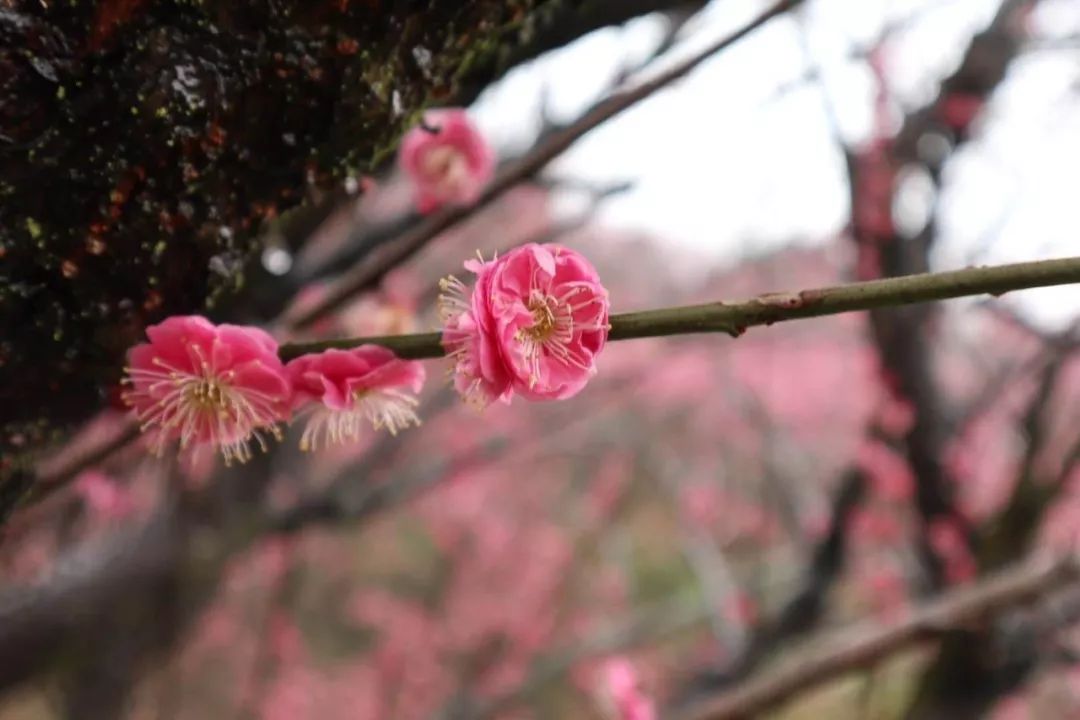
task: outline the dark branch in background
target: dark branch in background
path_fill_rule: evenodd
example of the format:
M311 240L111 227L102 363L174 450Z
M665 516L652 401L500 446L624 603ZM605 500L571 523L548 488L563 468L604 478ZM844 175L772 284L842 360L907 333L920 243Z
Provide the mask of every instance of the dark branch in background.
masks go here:
M1070 356L1066 353L1054 356L1039 374L1038 385L1024 412L1021 427L1026 440L1026 444L1018 473L1018 481L1004 510L984 528L979 557L981 568L994 569L1006 563L1029 548L1045 510L1054 498L1065 490L1063 479L1040 477L1037 461L1051 432L1049 406Z
M760 624L755 630L743 653L722 669L700 673L680 691L678 702L680 706L693 705L702 697L738 683L750 675L767 656L789 641L801 636L816 627L824 611L828 592L843 571L847 550L847 535L850 518L865 494L865 478L858 469L849 469L843 476L832 502L829 526L826 533L814 548L810 561L797 588L782 606L774 619Z
M340 250L327 260L307 270L297 267L283 276L272 276L257 262L251 265L248 272L257 276L254 287L245 294L243 305L236 310L257 320L266 321L283 312L287 303L302 287L314 281L328 279L346 272L381 247L412 231L426 220L424 216L411 212L403 216L377 225L370 225L361 220L352 224ZM636 8L650 8L644 12L663 12L668 19L668 26L661 40L647 57L635 64L620 71L611 92L637 72L644 70L674 45L682 28L704 3L700 2L662 3L622 3L614 2L592 4L588 12L594 19L624 17ZM311 224L314 218L327 219L336 203L323 202L319 209L303 209L294 212L288 222L280 223L276 233L284 236L286 246L294 255L318 226ZM562 125L550 119L546 102L541 106L542 126L531 148L522 155L527 157L545 144L550 136L573 125ZM521 179L522 184L532 179L537 185L548 185L550 181L535 177ZM500 171L521 161L521 156L501 163ZM472 98L466 94L458 97L458 104L467 104ZM564 36L570 29L563 23L558 26ZM472 216L481 208L466 208ZM584 112L583 116L594 110L598 103ZM592 192L600 192L599 188L588 188ZM613 187L608 194L617 192Z
M945 517L962 528L967 525L955 507L953 482L942 465L947 437L946 413L930 356L929 315L921 313L885 312L873 323L886 366L897 378L900 392L915 408L915 422L907 437L909 461L916 476L916 504L925 522L932 523L937 517ZM975 97L985 102L1004 77L1020 43L1012 22L1015 13L1027 0L1005 0L988 28L974 37L958 70L944 81L937 103L907 118L896 140L894 159L898 167L907 162L922 162L940 189L946 156L934 158L919 148L935 133L947 132L942 120L945 104L959 98ZM932 217L920 234L907 242L897 236L882 249L882 270L888 276L920 271L928 267L930 250L937 234L936 219ZM969 138L970 124L952 127L952 135L958 144ZM938 585L942 578L938 567L931 579Z
M98 465L109 456L134 442L140 435L138 425L132 424L125 427L103 443L67 461L63 466L49 470L39 475L34 485L24 499L24 504L32 504L40 501L62 487L84 469Z
M984 390L968 405L960 409L948 422L951 436L962 436L971 424L997 403L1012 384L1024 378L1042 372L1050 365L1059 361L1063 355L1075 352L1080 348L1080 324L1063 332L1048 337L1040 335L1040 340L1044 346L1037 354L1027 360L1007 365L996 372L986 381Z
M213 478L206 488L169 498L144 525L125 529L61 555L45 579L28 587L9 587L0 592L0 692L47 673L58 673L66 684L68 701L74 702L99 689L109 693L93 699L106 709L123 700L146 660L169 649L212 596L226 559L258 537L253 516L257 514L278 448L274 448L224 478ZM174 468L167 483L179 487ZM118 666L100 668L113 658Z
M353 295L376 286L390 270L416 253L429 241L472 215L475 210L489 204L522 181L534 175L581 137L596 127L689 73L703 61L742 39L774 18L800 4L803 0L780 0L741 29L710 45L700 52L634 88L608 97L567 128L555 132L528 154L500 173L474 206L467 208L450 208L437 212L410 231L346 275L321 303L288 321L290 327L303 328L336 309Z
M177 553L177 536L182 530L170 516L173 508L167 508L143 528L128 530L111 539L103 546L87 545L59 563L47 585L0 592L0 688L7 688L50 669L74 648L88 640L92 628L111 622L120 607L132 612L138 602L168 588L174 589L181 560ZM70 656L76 660L82 653L75 652ZM139 616L138 625L148 624ZM132 595L131 588L139 588L139 592Z
M898 170L913 164L924 168L940 193L944 168L958 146L970 138L973 118L999 84L1022 46L1016 14L1035 0L1005 0L987 28L972 39L958 69L943 81L939 94L931 103L906 117L896 138L882 140L860 153L847 151L853 210L852 234L865 265L875 264L882 275L893 276L926 271L938 226L934 215L914 237L905 237L892 222L886 232L881 225L863 222L859 211L877 207L878 216L888 218ZM912 404L916 420L905 438L907 459L916 479L916 507L925 527L916 540L931 591L944 585L944 566L929 542L927 528L942 521L964 532L970 551L982 567L989 567L983 554L988 546L1006 549L993 560L994 567L1022 555L1027 542L1004 543L977 533L956 506L954 482L942 463L950 432L949 417L931 358L933 307L883 309L872 314L872 326L890 386L896 396ZM985 711L994 698L1014 687L1024 674L993 661L992 649L1001 638L993 627L949 636L918 687L909 717L925 720L976 716ZM1046 503L1027 504L1030 497L1023 492L1017 499L1025 508L1006 512L1007 517L1023 516L1022 526L1034 528ZM891 195L876 199L865 190L881 180L865 177L864 172L891 173Z
M945 438L958 428L942 426L942 412L935 389L925 383L934 383L924 338L928 308L883 309L873 313L875 329L885 360L899 382L899 390L909 395L922 419L908 438L909 458L920 486L918 507L928 522L938 515L955 515L950 491L939 464ZM940 106L950 92L977 93L983 100L1001 80L1014 48L1008 35L1003 43L1000 35L1011 8L1008 2L989 29L975 38L959 70L945 82L939 98L927 108L907 118L901 135L901 149L892 148L896 165L926 160L918 155L918 142L925 132L941 131ZM795 633L774 632L773 643L812 627L820 615L824 591L840 569L825 562L820 580L811 570L804 588L785 606L773 627L796 629ZM934 229L932 222L911 245L898 235L886 240L881 264L886 275L905 275L926 270L927 253ZM760 652L749 652L725 672L701 678L690 689L699 691L725 687L741 678L758 663ZM830 557L829 545L844 536L834 514L834 523L828 537L817 549L815 566ZM848 149L846 153L852 181L853 208L860 199L857 156ZM861 244L880 247L884 239L861 233L861 226L854 222L853 233ZM759 647L768 647L770 629L767 625L754 640ZM944 157L939 157L931 171L939 184ZM735 686L731 693L753 688L753 679L743 686ZM955 130L957 141L966 137L967 126ZM931 575L937 575L936 559L929 555ZM755 712L751 708L731 713L739 717ZM1013 548L1013 558L1021 550Z
M932 717L939 718L982 716L997 698L1016 689L1038 666L1040 659L1036 644L1025 627L991 626L976 632L959 632L948 635L935 662L920 685L910 715L914 718ZM1046 509L1065 489L1071 459L1066 456L1062 470L1055 478L1041 475L1037 462L1049 437L1049 405L1070 355L1058 352L1040 371L1038 385L1024 412L1022 426L1027 442L1014 489L1003 511L979 528L977 560L982 571L992 571L1016 559L1031 547ZM1010 648L1010 653L988 652L988 648Z
M645 14L663 13L672 26L657 54L671 46L676 31L705 4L699 0L591 0L577 8L568 3L555 2L539 6L525 20L521 35L532 39L515 48L502 47L491 66L474 68L467 78L461 78L452 97L440 98L440 105L470 105L485 87L516 67L548 51L602 28L621 24ZM248 322L269 321L278 315L293 296L308 283L342 272L371 252L424 220L422 216L409 214L385 224L371 226L357 223L350 229L344 252L326 265L305 273L297 267L284 275L276 275L264 268L259 257L253 257L245 269L245 291L233 298L224 299L214 312L217 317ZM350 203L350 193L340 190L310 189L308 204L290 210L274 223L264 243L275 242L295 256L323 222ZM387 172L394 155L388 154L371 172Z
M731 720L750 717L775 707L799 693L850 672L865 670L895 653L917 644L939 638L945 633L961 628L991 625L1005 613L1065 587L1076 588L1080 580L1080 568L1073 559L1046 562L1031 558L1022 564L988 578L973 586L948 592L899 620L885 625L871 625L844 630L785 660L775 669L742 685L699 702L676 715L677 720Z
M368 482L358 482L358 478L365 478L375 468L390 466L408 442L407 436L403 434L382 442L358 462L345 468L321 490L300 500L293 506L270 515L263 528L266 532L287 534L297 532L310 525L355 523L411 500L432 487L442 478L480 464L495 461L511 448L519 459L532 450L519 444L510 445L505 441L497 438L455 455L435 460L406 477L398 477L378 485ZM566 424L553 434L535 439L536 443L560 446L572 441L583 425L600 421L605 413L595 408L589 416L581 416ZM428 421L457 406L458 400L453 390L445 389L434 400L425 414ZM606 392L617 395L635 379L618 377L607 379Z
M386 243L393 241L410 228L422 221L422 216L409 214L384 225L373 227L358 224L351 227L342 249L331 258L307 271L291 274L285 284L291 288L289 298L301 288L316 281L331 279L347 271ZM602 200L626 191L632 187L632 183L624 182L601 186L586 184L576 184L571 180L538 178L533 184L552 190L567 189L574 190L578 189L588 194L590 203L593 207ZM274 309L275 314L283 309L279 306Z

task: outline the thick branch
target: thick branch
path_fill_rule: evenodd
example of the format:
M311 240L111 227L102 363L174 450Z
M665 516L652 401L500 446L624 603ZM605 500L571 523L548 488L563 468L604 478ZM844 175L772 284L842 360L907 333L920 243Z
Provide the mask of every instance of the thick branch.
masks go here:
M747 328L785 321L984 294L998 295L1017 290L1080 282L1080 256L937 273L929 273L785 293L770 293L742 302L727 304L720 302L614 315L611 319L610 340L712 332L725 332L734 336L741 335ZM349 348L368 343L386 346L402 357L414 359L439 357L444 354L440 332L366 338L352 338L284 345L281 349L283 359L291 359L303 354L333 348Z
M838 677L848 672L868 667L902 650L955 628L987 619L1067 585L1075 585L1080 579L1080 567L1073 559L1058 562L1030 561L973 586L951 592L913 612L903 619L883 626L865 626L838 634L821 646L812 647L785 662L774 671L694 706L677 716L678 720L718 720L749 717L776 706L800 692Z

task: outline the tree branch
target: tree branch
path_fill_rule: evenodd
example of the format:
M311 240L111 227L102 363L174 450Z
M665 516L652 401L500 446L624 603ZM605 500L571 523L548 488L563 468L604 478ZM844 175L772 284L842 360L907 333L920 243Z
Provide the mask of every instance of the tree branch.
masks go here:
M808 648L769 673L700 703L675 716L677 720L719 720L748 717L774 707L800 692L841 676L845 673L870 666L895 653L947 631L973 623L979 623L1045 594L1080 582L1080 567L1074 559L1056 561L1029 561L972 586L950 592L914 611L905 618L886 625L864 625L838 633L821 645Z
M936 273L928 273L784 293L771 293L733 304L713 303L613 315L609 337L612 341L637 338L713 332L724 332L737 337L748 328L785 321L940 300L987 293L997 295L1018 290L1080 282L1080 257L1064 258ZM444 353L439 332L365 338L351 338L282 345L280 353L285 360L331 348L349 348L364 344L378 344L393 350L399 357L413 359L441 357Z
M865 495L865 478L858 469L850 468L843 476L831 503L830 522L827 531L814 548L809 565L804 571L799 585L786 601L772 620L759 624L742 653L724 667L705 671L695 676L679 693L677 702L681 706L693 705L702 697L733 686L748 676L777 647L810 631L820 619L826 607L825 602L828 591L840 575L845 563L847 552L849 520Z

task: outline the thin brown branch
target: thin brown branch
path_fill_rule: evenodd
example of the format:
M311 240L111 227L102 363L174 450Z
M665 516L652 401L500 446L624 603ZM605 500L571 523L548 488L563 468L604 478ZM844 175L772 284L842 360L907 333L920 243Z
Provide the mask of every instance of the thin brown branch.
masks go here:
M700 702L675 716L677 720L723 720L729 718L745 718L775 707L804 690L820 685L850 672L867 668L896 653L953 629L990 618L1051 592L1080 582L1080 566L1072 559L1056 561L1031 560L972 586L950 592L914 611L903 619L884 625L863 625L842 632L784 662L772 671L716 696Z
M747 328L785 321L984 294L999 295L1016 290L1080 282L1080 256L937 273L928 273L784 293L770 293L737 303L712 303L622 314L611 316L609 340L617 340L721 331L739 337ZM378 344L390 348L400 357L413 359L441 357L444 353L439 332L364 338L351 338L283 345L280 352L285 360L304 354L332 348L349 348L364 344Z

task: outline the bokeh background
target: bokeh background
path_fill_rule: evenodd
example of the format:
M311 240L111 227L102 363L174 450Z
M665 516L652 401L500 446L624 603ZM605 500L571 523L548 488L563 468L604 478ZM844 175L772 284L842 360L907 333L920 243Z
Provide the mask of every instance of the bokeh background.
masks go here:
M729 336L701 336L612 343L601 356L597 379L570 401L469 409L442 378L446 362L429 360L420 427L313 454L297 452L295 434L243 467L151 457L137 443L113 453L8 521L0 548L4 589L23 604L18 628L3 631L12 690L0 699L0 718L34 718L621 718L602 670L613 657L628 660L659 716L732 689L852 622L899 623L927 598L980 584L996 570L1074 551L1080 522L1080 290L1068 287L788 323ZM1080 176L1080 4L1073 0L810 0L701 64L693 73L587 134L539 173L453 227L297 338L434 330L437 282L479 251L486 256L524 242L558 242L594 261L618 311L719 300L902 274L1076 254ZM780 718L1063 718L1080 716L1080 590L1074 585L1011 614L1006 610L816 684L768 712ZM751 20L766 4L747 0L714 0L653 13L586 35L516 68L481 92L469 111L505 164L525 156L609 93L635 84ZM364 192L338 204L301 242L271 229L254 261L253 282L230 305L235 316L260 322L316 304L346 269L372 257L418 224L407 183L392 167L351 182ZM123 431L124 413L105 409L45 460L59 465Z

